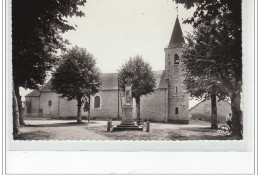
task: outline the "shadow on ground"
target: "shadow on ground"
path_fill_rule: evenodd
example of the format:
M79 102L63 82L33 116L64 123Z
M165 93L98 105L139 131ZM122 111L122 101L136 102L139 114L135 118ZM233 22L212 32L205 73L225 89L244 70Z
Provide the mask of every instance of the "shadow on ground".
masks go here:
M150 132L145 132L145 125L143 131L117 131L107 132L107 127L106 122L84 122L79 125L76 121L64 122L60 122L56 121L50 122L45 123L41 121L37 122L34 121L21 128L21 134L14 138L16 140L54 140L58 139L63 140L72 139L93 140L97 139L106 140L108 139L113 140L158 140L156 141L165 140L179 141L190 140L240 140L242 139L231 136L221 135L217 135L217 129L211 129L207 123L204 125L196 125L194 124L189 127L188 126L156 124L151 123Z
M229 135L217 135L217 129L205 128L184 128L183 127L182 132L176 131L169 131L168 134L167 138L170 140L242 140L242 138L236 137Z
M80 123L74 122L69 122L65 123L59 123L43 124L27 124L23 127L64 127L69 126L67 127L72 126L85 126L83 125L87 126L89 124L94 123L96 122L89 122L91 123L85 122Z
M28 132L24 133L21 133L14 137L14 140L49 140L51 137L49 133L42 131L37 130L37 131Z

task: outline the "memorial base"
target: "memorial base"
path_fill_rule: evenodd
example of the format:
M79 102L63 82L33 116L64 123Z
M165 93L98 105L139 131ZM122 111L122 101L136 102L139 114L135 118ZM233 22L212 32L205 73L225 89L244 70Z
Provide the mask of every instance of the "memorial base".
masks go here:
M119 125L115 126L117 127L113 127L113 131L121 131L130 130L143 131L143 127L136 124L121 124Z
M143 129L143 127L138 125L134 122L132 114L132 109L134 109L130 106L125 105L124 107L123 105L123 117L121 122L120 125L118 125L114 127L113 126L113 131L117 131L132 130L137 130L142 131Z

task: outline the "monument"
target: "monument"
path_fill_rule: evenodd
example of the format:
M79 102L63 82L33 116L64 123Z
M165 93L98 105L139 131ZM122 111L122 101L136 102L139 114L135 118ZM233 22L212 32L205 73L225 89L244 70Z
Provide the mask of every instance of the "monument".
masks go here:
M132 113L133 108L132 91L132 79L129 77L128 77L124 80L126 81L125 88L125 104L122 106L123 110L123 115L122 120L120 124L113 128L113 131L133 130L143 130L143 127L138 125L134 122L133 115L133 111Z

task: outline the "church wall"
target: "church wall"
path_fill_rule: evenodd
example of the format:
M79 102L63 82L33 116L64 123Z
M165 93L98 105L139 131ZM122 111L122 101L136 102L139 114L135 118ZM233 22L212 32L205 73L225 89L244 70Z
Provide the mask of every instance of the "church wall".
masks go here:
M40 101L40 106L43 112L43 116L45 117L58 118L76 118L77 114L77 101L75 100L68 101L66 98L60 98L59 95L53 92L47 91L49 92L41 92ZM81 113L82 117L87 116L87 112L83 112L83 106L82 109ZM51 105L49 105L49 101L51 100Z
M43 92L42 90L40 97L40 109L42 109L42 113L44 117L52 117L57 118L58 116L58 102L59 98L57 94L53 92ZM51 100L51 105L50 103Z
M31 110L30 113L27 113L27 106L25 106L25 117L38 117L39 107L39 97L25 97L25 101L29 101L28 102L30 101L31 106Z
M60 119L61 118L75 117L76 119L78 107L77 106L77 100L71 100L69 101L65 98L60 98L60 101L57 103L60 103L58 111ZM83 106L82 105L81 115L83 118L87 116L88 114L88 112L86 112L83 110Z
M153 93L146 95L148 96L143 96L141 97L140 106L140 114L142 119L147 120L160 122L164 122L166 121L167 113L167 103L166 99L167 99L166 93L168 91L165 89L156 89Z
M116 90L103 90L96 94L96 95L91 97L91 109L90 114L91 118L98 119L117 119L118 113L118 91ZM100 108L94 108L94 97L96 96L100 96L101 103ZM119 113L121 119L122 117L121 98L120 99L119 97Z

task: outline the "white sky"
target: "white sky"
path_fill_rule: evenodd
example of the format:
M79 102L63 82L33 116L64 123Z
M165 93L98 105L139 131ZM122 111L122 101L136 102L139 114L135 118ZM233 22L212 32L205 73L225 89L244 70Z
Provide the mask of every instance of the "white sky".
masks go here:
M76 31L70 31L64 34L64 38L68 39L73 44L69 47L76 45L85 48L96 57L98 66L103 73L117 72L118 68L131 56L138 54L142 55L145 60L151 64L153 70L164 70L164 48L168 45L173 28L177 13L176 6L171 0L88 0L84 8L80 8L85 12L85 17L81 18L77 17L70 18L68 23L77 25ZM181 22L193 14L185 9L179 5L179 18ZM185 25L181 24L184 33L192 29L190 25Z
M174 25L177 14L177 5L170 0L88 0L84 7L79 8L85 13L85 17L77 17L69 18L68 20L70 25L77 25L76 30L66 32L63 36L64 38L69 40L71 44L67 47L77 46L86 48L88 52L92 53L97 60L97 65L101 70L104 73L116 72L122 64L132 56L139 54L152 66L153 70L164 70L164 48L168 45ZM182 30L184 35L192 30L192 26L182 24L183 20L191 16L192 16L193 10L185 10L182 5L178 5L178 9L179 19L181 23ZM21 95L23 96L31 91L22 89L21 90Z

